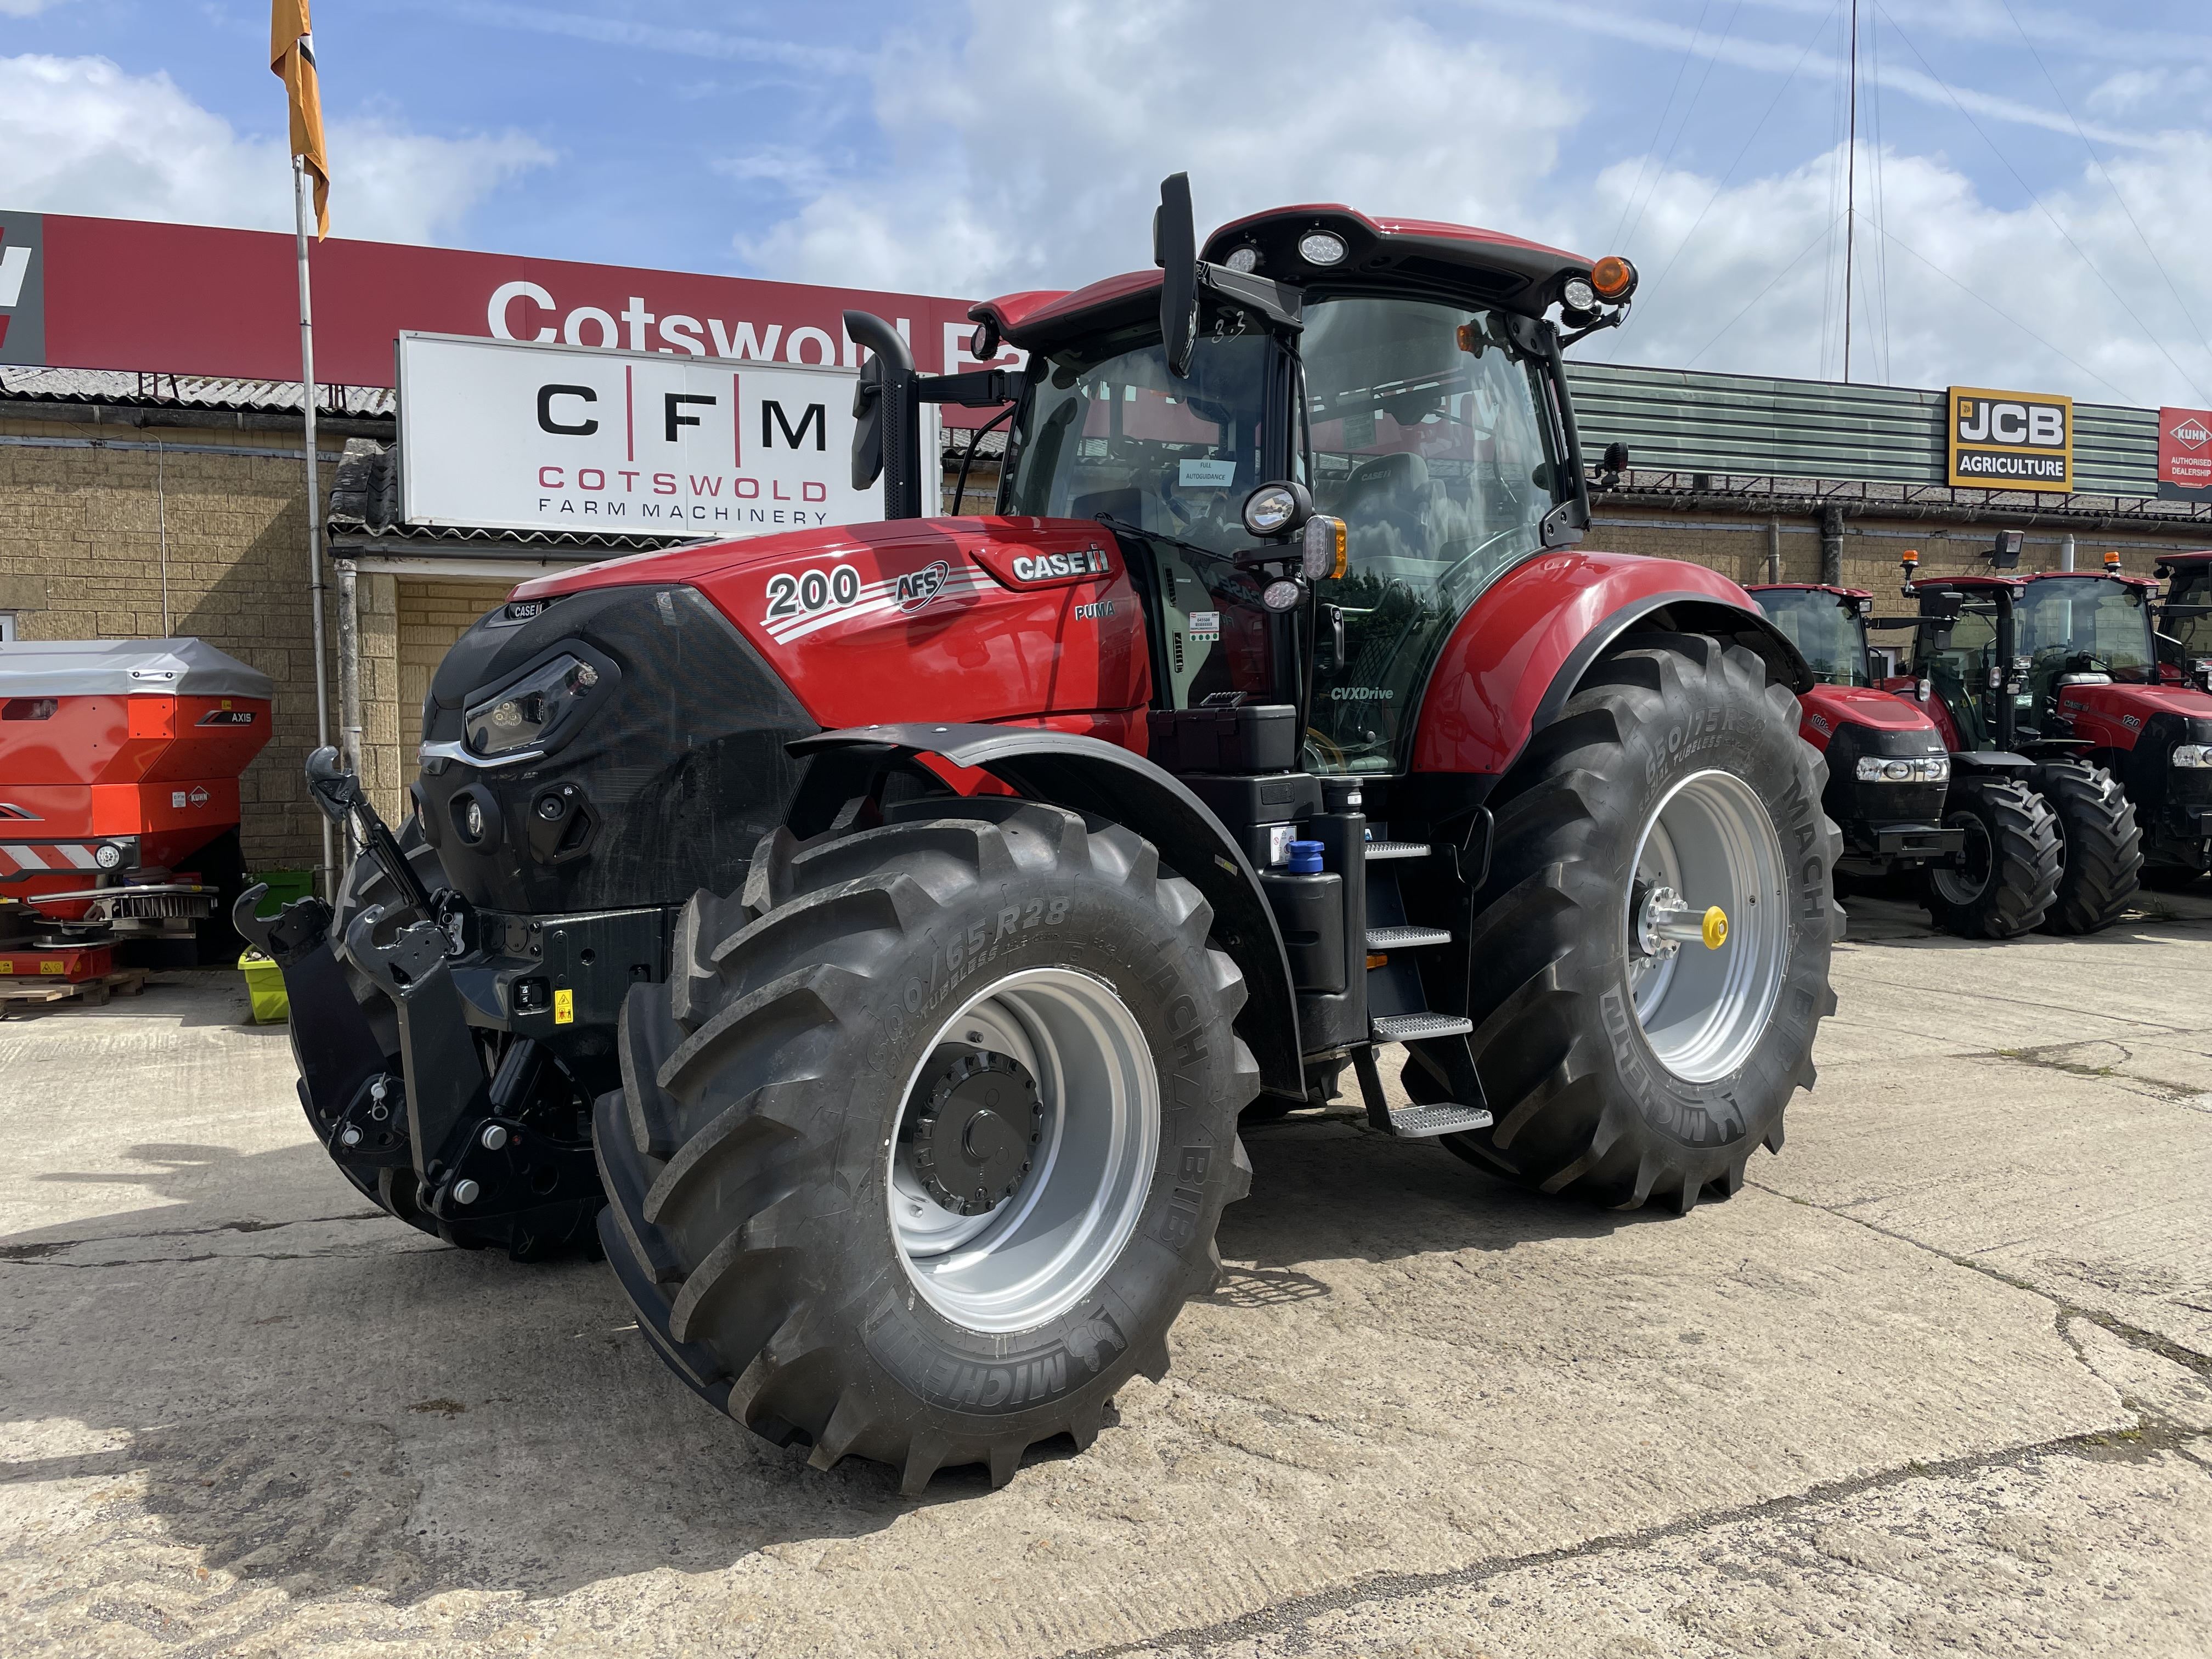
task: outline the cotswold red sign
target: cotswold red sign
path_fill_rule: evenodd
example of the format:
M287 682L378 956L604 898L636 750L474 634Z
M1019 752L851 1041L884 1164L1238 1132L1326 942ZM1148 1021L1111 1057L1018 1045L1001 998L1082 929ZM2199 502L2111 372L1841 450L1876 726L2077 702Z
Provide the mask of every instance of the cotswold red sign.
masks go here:
M891 320L908 337L918 367L929 373L969 369L965 300L830 288L454 250L331 239L312 250L317 378L325 383L391 387L394 382L394 339L402 330L627 349L666 356L756 359L817 366L858 367L859 353L842 332L842 312L863 308ZM289 234L0 210L0 363L284 380L299 379L295 240Z
M2164 407L2159 410L2158 492L2161 498L2212 501L2212 410Z

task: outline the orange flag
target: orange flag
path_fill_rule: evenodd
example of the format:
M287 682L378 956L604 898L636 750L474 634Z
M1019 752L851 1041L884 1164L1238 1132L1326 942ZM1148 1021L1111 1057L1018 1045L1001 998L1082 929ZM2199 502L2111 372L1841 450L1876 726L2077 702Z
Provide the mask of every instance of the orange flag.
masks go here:
M313 177L319 240L328 234L327 199L329 183L318 79L309 15L309 0L272 0L270 67L286 85L289 111L289 154L303 159L305 169Z

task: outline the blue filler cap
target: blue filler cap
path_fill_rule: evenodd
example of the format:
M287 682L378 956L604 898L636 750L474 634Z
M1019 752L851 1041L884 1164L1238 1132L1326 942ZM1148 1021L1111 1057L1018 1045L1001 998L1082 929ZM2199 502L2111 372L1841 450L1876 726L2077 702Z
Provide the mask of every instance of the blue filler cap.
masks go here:
M1288 869L1290 873L1297 874L1319 873L1322 869L1323 843L1315 841L1293 840L1288 843L1289 854Z

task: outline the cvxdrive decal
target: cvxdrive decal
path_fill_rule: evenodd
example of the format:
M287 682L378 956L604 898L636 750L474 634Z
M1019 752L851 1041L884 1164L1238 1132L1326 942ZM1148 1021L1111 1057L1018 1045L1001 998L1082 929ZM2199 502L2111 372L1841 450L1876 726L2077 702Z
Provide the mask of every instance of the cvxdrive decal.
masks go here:
M866 580L851 564L799 572L777 572L769 576L763 625L777 644L787 644L836 623L915 612L939 600L958 599L995 589L988 574L965 563L957 568L939 559L917 569Z

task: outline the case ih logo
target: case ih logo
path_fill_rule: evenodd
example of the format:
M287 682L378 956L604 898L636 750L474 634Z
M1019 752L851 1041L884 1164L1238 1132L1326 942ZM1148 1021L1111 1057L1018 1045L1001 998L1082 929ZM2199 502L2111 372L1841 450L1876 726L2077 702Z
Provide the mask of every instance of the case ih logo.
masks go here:
M1088 576L1099 576L1111 574L1111 563L1105 551L1095 543L1083 550L1015 557L1011 567L1015 578L1023 581L1048 581Z

